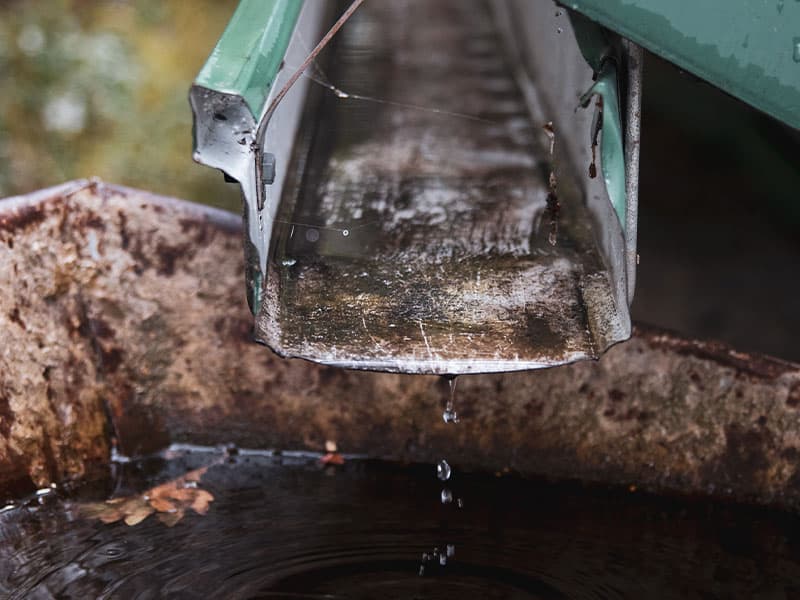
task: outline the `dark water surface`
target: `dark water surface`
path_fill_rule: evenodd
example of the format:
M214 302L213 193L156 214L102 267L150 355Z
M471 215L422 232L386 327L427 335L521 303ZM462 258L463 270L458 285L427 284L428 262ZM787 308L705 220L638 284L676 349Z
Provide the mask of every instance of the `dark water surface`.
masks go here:
M683 503L631 493L463 473L456 466L449 482L438 481L434 465L407 467L350 459L343 466L322 465L318 457L282 456L242 452L227 458L213 451L171 451L171 457L118 465L115 479L107 484L116 496L131 496L204 465L211 465L197 483L185 482L186 488L207 490L215 498L205 516L191 511L170 528L154 515L131 527L120 521L108 524L87 516L88 502L108 497L110 489L81 489L67 499L51 494L0 514L0 595L4 598L309 598L787 598L800 597L800 519L789 515L699 502ZM452 492L452 502L441 504L443 486Z

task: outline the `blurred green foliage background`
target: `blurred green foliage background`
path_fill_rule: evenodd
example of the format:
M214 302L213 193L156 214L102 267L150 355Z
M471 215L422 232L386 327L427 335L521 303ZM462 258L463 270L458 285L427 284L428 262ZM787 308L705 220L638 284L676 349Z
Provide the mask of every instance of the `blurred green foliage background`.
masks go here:
M222 175L191 161L191 113L187 98L189 86L210 52L236 6L236 0L194 0L186 2L151 0L20 0L0 3L0 197L24 193L72 179L97 175L104 180L236 210L239 205L238 187L224 183Z

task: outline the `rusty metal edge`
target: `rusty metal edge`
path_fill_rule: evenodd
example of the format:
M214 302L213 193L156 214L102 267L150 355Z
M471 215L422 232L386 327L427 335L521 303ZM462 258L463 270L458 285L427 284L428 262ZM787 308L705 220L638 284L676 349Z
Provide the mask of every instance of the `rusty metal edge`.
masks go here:
M16 215L12 214L51 201L63 200L85 189L94 189L102 195L118 194L124 196L135 195L139 200L143 200L152 205L161 207L166 210L175 211L197 218L203 219L229 232L240 232L242 227L242 219L240 215L220 209L190 201L116 184L107 183L98 178L91 178L74 180L26 194L0 198L0 226L5 225Z

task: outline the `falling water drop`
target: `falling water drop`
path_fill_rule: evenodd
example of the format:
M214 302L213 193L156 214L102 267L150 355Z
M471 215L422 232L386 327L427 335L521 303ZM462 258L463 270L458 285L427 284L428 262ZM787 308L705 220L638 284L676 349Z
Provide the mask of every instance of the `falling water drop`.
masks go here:
M348 237L350 234L349 229L343 229L341 232L343 237Z
M437 465L437 476L441 481L445 481L449 479L451 475L451 468L446 460L440 460Z
M449 396L444 410L442 416L445 423L458 423L459 421L458 415L455 409L455 399L456 385L457 381L456 376L444 376L448 380L449 388Z
M455 554L455 545L451 544L446 545L446 555L448 558L452 558Z
M793 40L793 61L800 63L800 37L794 37Z
M445 488L441 490L441 503L444 504L452 503L453 499L452 493L449 489Z

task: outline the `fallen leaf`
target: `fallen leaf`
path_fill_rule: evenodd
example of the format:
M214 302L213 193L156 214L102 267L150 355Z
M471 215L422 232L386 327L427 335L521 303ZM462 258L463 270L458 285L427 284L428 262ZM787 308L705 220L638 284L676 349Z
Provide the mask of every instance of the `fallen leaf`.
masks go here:
M202 515L206 514L214 497L210 492L198 488L197 484L208 469L207 466L190 471L182 476L149 489L140 495L112 498L103 503L86 503L79 508L86 517L95 518L107 524L123 520L129 526L136 525L155 513L160 521L170 528L183 518L186 510L190 508L196 513Z
M320 458L320 462L326 465L342 465L346 462L344 458L341 454L335 453L329 453Z
M171 512L175 510L175 505L167 499L159 497L149 499L149 505L159 512Z
M145 506L141 506L129 514L125 517L124 522L129 526L133 526L139 523L152 514L155 511L152 507L144 505Z
M210 503L214 500L213 495L204 490L195 490L197 493L191 504L191 508L198 514L204 515L208 512Z
M179 509L174 512L168 513L158 513L157 517L162 523L168 527L172 527L183 518L184 514L183 510Z

